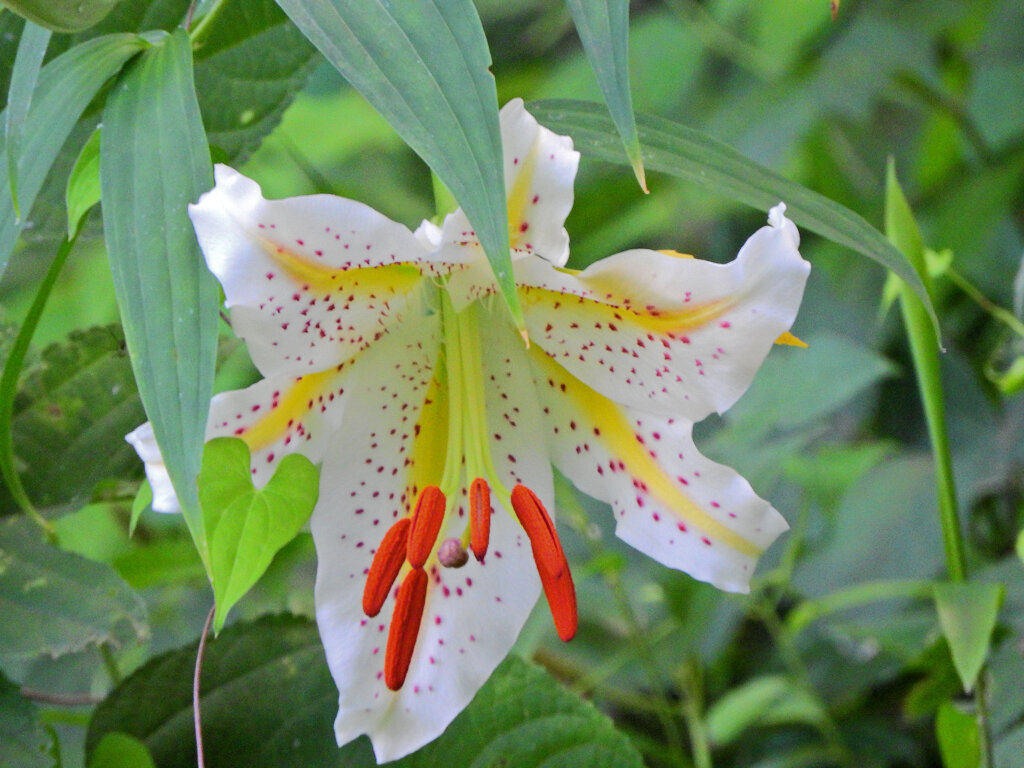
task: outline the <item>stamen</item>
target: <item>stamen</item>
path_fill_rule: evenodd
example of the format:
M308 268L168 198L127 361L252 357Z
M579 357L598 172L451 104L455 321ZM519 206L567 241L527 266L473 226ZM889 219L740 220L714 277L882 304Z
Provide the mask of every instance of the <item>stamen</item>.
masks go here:
M438 550L438 558L441 565L447 568L461 568L468 562L468 554L458 538L448 538L442 542Z
M421 568L413 568L406 576L399 590L391 621L386 648L384 669L385 681L388 688L394 691L399 690L404 683L411 661L418 635L424 607L428 578L426 572Z
M444 518L446 503L445 496L437 486L426 486L417 501L408 538L407 557L409 564L416 568L422 568L433 549Z
M376 616L380 611L405 560L411 519L407 517L398 521L387 531L374 556L368 572L362 602L364 613L370 617Z
M481 478L477 478L471 483L469 497L471 543L471 548L477 560L482 562L488 549L491 518L490 489L486 481Z
M557 633L563 641L571 640L576 633L578 620L575 591L569 567L553 524L541 501L530 489L522 485L516 485L511 494L512 507L530 540L533 555L546 597L551 610Z

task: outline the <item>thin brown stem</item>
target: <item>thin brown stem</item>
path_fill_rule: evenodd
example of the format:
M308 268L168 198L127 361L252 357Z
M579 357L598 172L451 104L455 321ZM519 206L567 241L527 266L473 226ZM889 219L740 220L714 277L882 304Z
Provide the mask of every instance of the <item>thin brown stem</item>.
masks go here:
M197 757L197 768L205 768L205 764L201 726L200 701L200 681L202 665L205 652L207 636L214 617L215 603L211 607L205 622L199 641L197 652L193 686L194 727L196 739Z
M63 707L90 706L100 703L103 699L86 693L55 693L43 691L27 687L21 687L20 692L23 697L39 703Z

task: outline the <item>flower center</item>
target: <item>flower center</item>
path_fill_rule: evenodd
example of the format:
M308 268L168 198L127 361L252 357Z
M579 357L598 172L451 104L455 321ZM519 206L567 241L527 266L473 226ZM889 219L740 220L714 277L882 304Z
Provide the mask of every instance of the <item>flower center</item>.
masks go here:
M479 302L473 302L460 312L456 312L446 290L439 290L443 336L435 377L446 403L446 443L444 469L438 481L421 489L409 514L392 525L380 543L369 569L363 595L363 612L371 618L379 613L394 584L405 569L394 605L385 654L384 677L388 688L398 691L405 682L418 636L429 582L425 568L433 556L442 567L461 567L468 561L467 548L482 565L489 546L493 497L518 520L530 540L533 558L561 640L568 641L575 635L577 624L576 598L572 577L553 522L539 497L525 485L517 485L509 492L497 474L491 455L487 427L483 367L478 320ZM451 499L457 499L464 490L468 499L468 523L460 537L436 542L448 516Z

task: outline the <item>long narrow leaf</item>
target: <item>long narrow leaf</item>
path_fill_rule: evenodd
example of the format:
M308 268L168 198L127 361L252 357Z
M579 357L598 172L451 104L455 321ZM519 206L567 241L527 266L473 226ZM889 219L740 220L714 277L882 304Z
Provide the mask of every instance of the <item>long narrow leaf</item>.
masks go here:
M211 160L193 86L191 50L187 33L180 28L140 56L122 75L110 95L104 113L100 150L100 173L104 227L117 298L140 394L189 527L205 560L206 552L195 480L199 473L216 354L218 285L204 264L187 212L187 205L212 186Z
M853 211L746 158L730 146L707 135L674 122L640 114L637 118L640 142L647 168L662 171L700 185L724 196L763 210L781 201L787 203L787 215L797 224L876 261L902 278L923 301L934 328L938 331L938 321L928 294L917 272L906 258L875 228ZM570 100L532 102L528 107L541 123L554 130L572 135L577 148L596 157L620 164L624 162L615 128L602 107L593 103Z
M19 44L12 72L8 94L4 128L6 145L5 149L10 193L16 216L20 219L21 214L18 202L18 164L22 133L46 50L51 36L51 31L30 22L26 22Z
M95 38L73 48L42 68L22 134L23 139L18 161L18 197L21 210L26 213L19 222L11 198L6 194L0 195L0 277L4 272L18 236L25 225L32 206L57 155L79 117L104 83L117 72L130 57L142 50L146 43L138 37L130 34L118 34Z
M497 276L498 283L517 323L522 327L522 317L512 277L495 83L489 69L491 58L480 20L471 0L364 0L277 0L299 29L379 112L449 188L469 218Z
M566 0L588 59L594 71L613 121L620 135L627 155L641 188L647 191L644 169L630 91L628 54L629 6L628 0Z

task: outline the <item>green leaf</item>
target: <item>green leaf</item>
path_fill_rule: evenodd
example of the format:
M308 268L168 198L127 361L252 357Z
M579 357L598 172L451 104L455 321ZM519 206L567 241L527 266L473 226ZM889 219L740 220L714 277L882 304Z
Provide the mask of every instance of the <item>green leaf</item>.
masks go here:
M95 24L106 16L120 0L2 0L2 4L35 23L57 32L74 32L85 29Z
M886 600L901 599L928 599L933 593L933 583L928 581L885 580L869 582L852 586L848 588L831 592L818 599L804 601L795 607L787 617L787 623L792 632L799 632L817 619L841 610Z
M25 490L38 507L50 508L82 501L102 479L136 477L139 467L138 456L124 440L125 435L145 420L120 327L102 326L72 333L67 341L47 347L34 365L25 370L17 395L10 433ZM13 502L0 490L0 509L10 510Z
M987 656L991 638L1003 600L1005 589L1003 584L988 582L968 582L962 583L935 584L934 597L941 626L949 644L952 657L965 691L971 692Z
M225 152L227 163L242 163L279 122L283 113L304 85L313 67L319 60L316 51L273 0L248 0L244 2L228 2L215 6L208 19L200 19L194 29L193 46L195 53L195 84L201 112L210 144Z
M186 208L212 186L211 162L192 81L191 49L188 34L180 28L140 56L120 77L108 99L104 112L100 159L103 220L114 285L139 391L185 517L205 562L206 546L195 483L200 464L216 356L219 286L204 264Z
M935 726L944 768L978 768L982 763L981 739L978 722L975 716L962 711L951 702L947 701L941 705L937 714Z
M787 216L797 224L876 261L901 277L924 302L935 329L938 324L930 299L918 274L904 256L873 227L855 212L752 161L721 141L675 122L639 114L636 119L646 169L665 172L706 188L726 197L765 211L782 200L787 204ZM602 108L592 103L570 100L549 100L530 103L529 109L542 124L555 131L572 135L577 149L610 162L623 163L615 127Z
M110 567L55 548L42 541L39 529L23 515L0 521L0 616L0 661L23 661L45 654L59 656L103 643L121 645L129 639L143 640L148 634L145 605Z
M369 768L376 765L367 740L361 739L337 749L332 724L337 712L337 690L327 668L315 625L306 619L275 617L230 626L208 646L203 668L201 705L205 732L218 734L204 744L207 768L226 768L240 765ZM633 746L595 708L562 688L547 673L514 657L502 663L469 706L436 741L392 765L396 768L443 768L454 765L494 766L503 764L531 768L578 765L590 768L640 768L643 762ZM194 645L156 658L125 679L93 713L85 745L90 754L106 732L121 731L144 741L161 768L194 768L195 760L190 685L196 650Z
M519 328L523 321L512 274L495 81L489 70L490 54L477 11L471 0L406 0L352 3L342 0L279 0L280 5L307 37L424 160L450 190L468 216L495 272L502 293Z
M147 509L151 509L153 498L152 488L147 478L141 484L132 504L129 527L129 536L133 535L136 527L141 516Z
M21 696L19 688L0 673L0 764L7 768L49 768L55 764L49 750L52 746L52 740L39 721L37 709L33 704Z
M713 744L724 745L732 743L751 728L797 723L816 725L826 721L826 714L820 702L788 677L777 675L768 675L755 678L736 688L731 689L707 711L707 734Z
M276 553L296 535L309 518L317 501L319 486L319 471L307 458L299 454L290 454L281 460L272 478L262 489L257 490L252 483L250 451L245 442L236 438L217 438L207 443L204 450L202 468L198 478L200 502L210 549L210 574L216 602L214 629L219 632L229 611L262 576Z
M5 144L9 189L16 217L20 218L20 207L18 203L18 170L22 133L44 56L50 40L51 31L27 21L21 36L12 72L7 99L5 127Z
M18 197L21 210L29 212L56 157L79 117L103 84L123 66L124 62L143 48L145 43L135 35L119 34L96 38L73 48L48 64L42 69L24 126L18 173ZM12 202L6 194L0 197L0 277L5 270L18 235L26 224L26 216L18 220Z
M65 199L67 211L68 237L72 239L82 225L85 216L91 208L99 202L101 194L99 168L100 129L96 129L82 149L67 180Z
M139 740L125 734L117 733L108 733L100 741L93 752L87 768L156 768L152 758L144 743Z
M641 188L647 191L644 169L633 110L629 79L628 45L629 39L629 0L566 0L585 51L599 83L613 121L620 135L627 155Z

